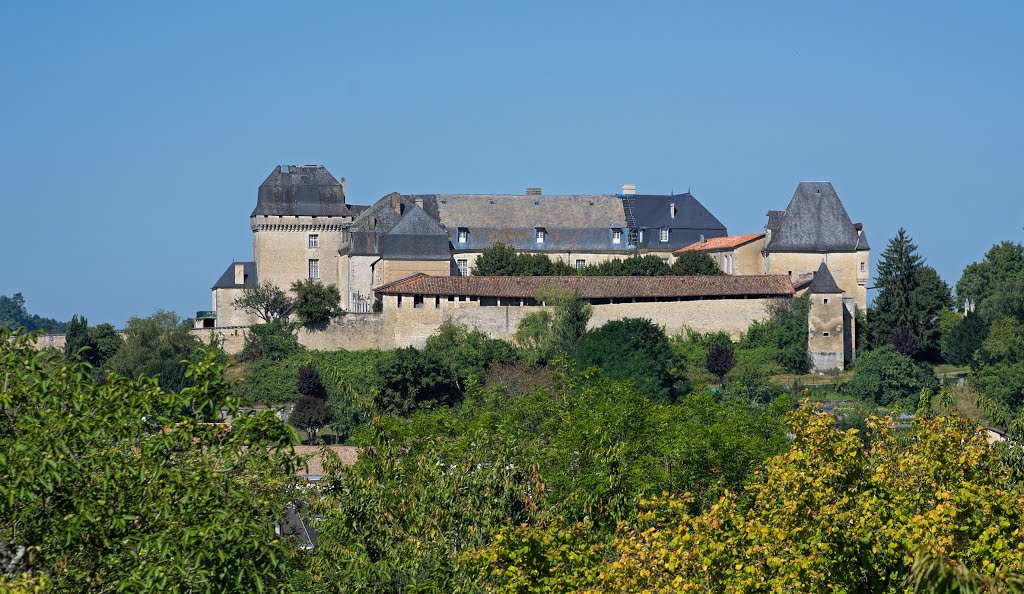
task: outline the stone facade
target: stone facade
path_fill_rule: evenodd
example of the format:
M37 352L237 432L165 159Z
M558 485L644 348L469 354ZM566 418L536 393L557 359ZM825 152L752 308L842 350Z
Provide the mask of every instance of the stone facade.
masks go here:
M844 296L844 291L836 282L829 268L825 263L821 263L815 272L814 277L807 290L809 300L808 325L808 350L812 372L823 373L840 371L854 359L855 332L854 313L855 309L854 298Z
M341 243L343 224L351 221L350 217L294 217L262 215L251 217L250 224L253 234L253 252L260 281L269 281L286 291L294 282L314 278L325 284L339 285L338 251ZM316 260L316 277L311 276L310 260Z
M828 267L838 285L846 295L852 297L856 306L862 311L866 311L867 307L868 262L869 252L865 250L856 252L820 253L799 253L789 252L767 253L764 259L764 274L788 274L794 278L815 273L823 263Z

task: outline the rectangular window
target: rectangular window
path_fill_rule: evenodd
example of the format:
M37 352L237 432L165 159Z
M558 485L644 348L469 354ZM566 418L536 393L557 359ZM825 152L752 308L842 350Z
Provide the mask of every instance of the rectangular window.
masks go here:
M830 332L826 332L828 331L824 332L821 334L825 337L829 337L830 336Z
M457 237L459 243L466 243L468 235L468 230L465 228L459 228Z
M612 244L621 244L621 229L612 229Z
M541 244L545 243L545 238L546 234L545 229L541 228L536 228L535 231L536 243Z
M422 308L424 303L424 299L423 295L414 295L413 300L413 308Z
M468 276L469 274L468 264L468 260L464 259L458 259L457 264L460 277L461 276Z
M860 271L863 272L865 271L866 262L860 262Z
M319 239L318 234L308 234L308 248L319 248Z
M823 304L828 304L829 300L826 296L824 299L823 297Z
M319 259L308 259L308 278L313 279L317 279L320 277L319 272Z
M660 241L663 242L668 242L669 240L669 230L667 229L661 229L660 232Z
M585 259L576 259L575 262L575 266L577 270L584 268L586 266L586 262Z

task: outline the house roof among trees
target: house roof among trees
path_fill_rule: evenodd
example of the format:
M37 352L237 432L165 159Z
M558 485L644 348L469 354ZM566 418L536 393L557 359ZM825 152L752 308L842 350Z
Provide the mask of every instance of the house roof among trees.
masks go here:
M868 249L866 238L857 226L852 223L843 205L830 182L800 182L787 208L780 214L776 211L769 211L768 229L772 231L766 250L772 252L813 252L820 253L864 250Z
M257 205L250 216L264 215L282 216L354 216L346 204L343 187L323 165L278 165L259 187Z
M740 246L761 238L765 236L765 233L756 233L743 235L712 238L706 238L703 243L698 241L677 250L673 253L679 253L689 251L713 251L733 249Z
M746 297L790 296L795 292L787 275L715 276L645 276L623 277L573 276L527 276L507 277L485 276L433 276L418 274L376 288L375 293L389 295L421 295L532 298L540 291L551 288L575 292L583 299L615 298Z
M834 278L826 264L823 261L820 265L808 287L808 292L816 294L842 294L843 290L839 288Z
M256 262L242 262L240 263L232 263L216 282L211 289L230 288L239 288L258 285ZM236 264L243 264L244 283L240 285L235 283L235 278L234 269Z

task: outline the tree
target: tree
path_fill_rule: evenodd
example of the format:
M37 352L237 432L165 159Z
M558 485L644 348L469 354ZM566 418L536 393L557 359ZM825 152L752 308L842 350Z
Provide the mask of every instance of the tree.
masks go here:
M668 371L671 348L663 329L649 320L640 318L627 318L611 321L586 333L577 343L574 359L578 367L582 369L594 366L599 367L608 378L632 381L639 393L655 401L669 401L672 381Z
M324 386L319 373L313 364L309 363L298 368L296 382L297 390L299 394L318 398L323 398L325 394Z
M988 329L982 317L977 312L969 312L942 337L941 344L942 357L945 361L958 365L967 365L971 363L975 353L981 346L987 334Z
M65 346L64 350L65 358L69 360L79 360L91 363L91 356L95 348L88 331L88 322L86 318L74 315L68 325L65 334Z
M462 399L463 393L458 384L457 378L451 369L433 356L411 347L393 350L393 356L388 360L381 362L377 368L377 382L376 407L382 411L407 414L417 408L439 405L453 405Z
M576 293L557 290L548 290L537 293L535 300L555 308L551 311L543 310L526 315L520 322L515 335L516 344L523 349L522 358L529 365L543 364L561 355L571 356L580 339L584 334L592 312L592 306L580 299Z
M740 342L741 347L767 350L768 357L778 363L786 373L806 374L810 366L807 347L808 325L809 295L806 294L798 298L777 303L771 306L769 320L753 322Z
M292 430L268 411L240 415L223 381L216 354L208 352L186 371L195 386L174 394L160 389L152 379L132 379L112 373L101 386L92 381L91 371L78 361L64 362L49 353L35 351L27 337L0 332L0 422L0 529L9 543L29 551L14 570L46 576L48 592L195 592L202 591L235 592L276 589L293 566L294 554L288 542L269 538L268 531L289 496ZM234 419L230 430L203 422L188 411L227 409Z
M880 290L875 300L875 307L869 319L873 346L878 347L891 343L898 332L903 332L899 337L904 347L911 342L923 358L934 357L938 351L940 312L951 305L950 289L938 276L932 268L925 266L923 258L917 254L917 247L902 227L894 238L890 240L879 263L876 284Z
M0 295L0 328L11 330L23 329L28 332L41 331L49 333L55 333L66 332L67 322L62 322L49 318L44 318L37 315L29 314L25 306L25 299L21 293L15 293L11 297Z
M654 254L636 255L623 259L615 258L593 265L589 265L583 268L579 273L589 276L662 276L670 274L670 268L660 257Z
M110 367L119 374L134 378L143 377L155 377L162 388L168 391L178 391L190 385L192 380L187 374L188 365L184 362L192 358L200 344L191 331L191 324L180 319L175 313L161 310L149 317L129 319L125 329L125 343L109 361Z
M94 346L95 351L93 357L92 362L95 367L103 367L114 357L124 344L124 341L113 325L109 323L101 323L89 329L90 340Z
M239 356L244 361L270 360L279 361L303 350L294 331L293 325L283 319L276 319L268 323L251 325L245 335L243 349Z
M514 348L505 341L494 339L477 329L447 321L441 325L436 333L428 337L423 352L429 356L447 365L463 387L470 376L481 382L491 365L512 363L517 357Z
M241 295L232 302L233 306L256 316L265 323L269 323L281 318L288 317L295 305L285 292L270 281L265 281L255 285L246 286Z
M302 324L306 326L315 326L327 323L332 319L345 314L344 310L340 307L341 296L337 286L322 284L310 278L303 281L296 281L291 288L297 295L294 309Z
M724 377L735 365L735 361L732 344L726 344L724 345L714 345L709 348L706 359L705 366L708 371L718 377L720 384L724 385Z
M685 251L678 254L676 260L671 266L671 274L679 276L702 275L714 276L725 274L715 261L707 253L699 251Z
M1012 278L1024 274L1024 245L1007 241L1003 241L989 249L981 262L972 263L965 268L960 279L956 285L956 295L957 303L961 308L970 305L979 306L989 298L999 292L1000 285ZM989 321L995 318L989 317Z
M917 364L908 356L899 352L890 344L859 355L855 364L853 377L847 386L849 393L863 400L870 401L882 406L901 404L910 410L917 406L917 398L923 388L927 388L935 392L939 386L930 367Z
M307 432L311 443L315 442L319 431L333 421L333 415L330 407L324 398L303 394L295 403L289 416L289 422L297 428Z
M519 275L515 249L506 244L498 242L484 249L473 265L472 274L478 276L514 276Z
M555 352L568 356L572 354L576 348L579 341L586 332L588 323L592 314L592 306L581 299L575 293L563 297L556 301L556 308L552 327Z

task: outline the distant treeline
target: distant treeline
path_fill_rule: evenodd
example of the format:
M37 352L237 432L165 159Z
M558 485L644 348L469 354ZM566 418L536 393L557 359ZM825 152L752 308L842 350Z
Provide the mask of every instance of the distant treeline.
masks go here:
M21 293L16 293L11 296L0 295L0 327L10 330L23 329L30 332L37 331L44 331L48 333L62 333L66 331L68 323L49 318L45 318L38 315L29 314L25 306L25 299Z

